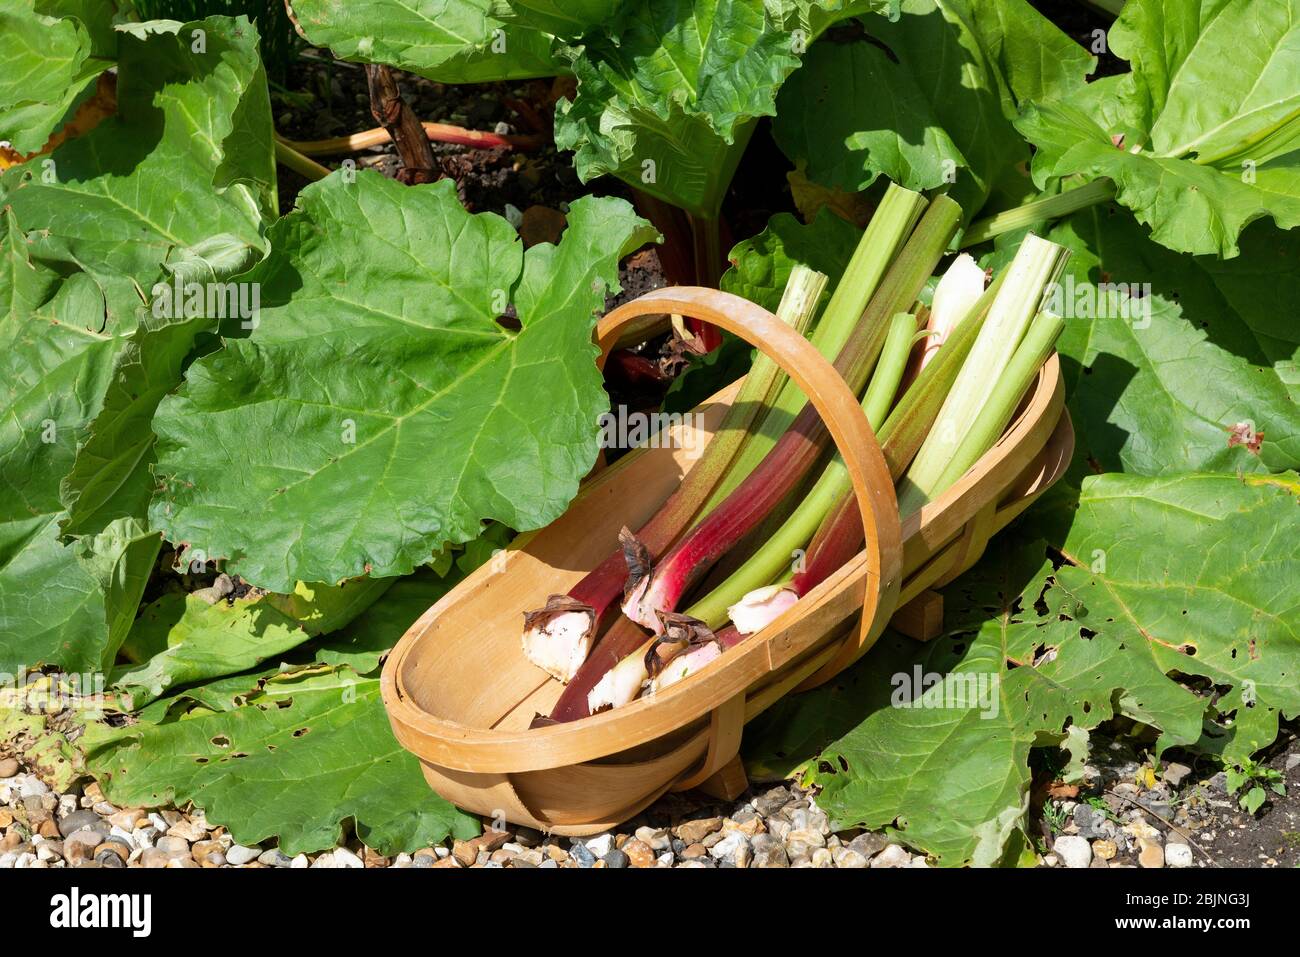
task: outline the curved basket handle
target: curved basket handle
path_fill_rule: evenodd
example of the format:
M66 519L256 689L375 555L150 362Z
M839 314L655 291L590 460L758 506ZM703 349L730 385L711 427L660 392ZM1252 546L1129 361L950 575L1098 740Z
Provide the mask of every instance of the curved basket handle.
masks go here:
M759 349L780 367L802 390L822 418L849 472L863 525L868 562L862 614L855 642L850 637L832 662L814 676L815 681L824 681L856 659L881 631L892 613L900 584L902 556L901 530L894 488L883 454L858 400L831 364L800 333L760 306L735 295L704 287L675 286L648 293L611 311L597 325L597 342L601 349L601 364L617 341L620 328L644 315L668 313L704 320L734 334Z

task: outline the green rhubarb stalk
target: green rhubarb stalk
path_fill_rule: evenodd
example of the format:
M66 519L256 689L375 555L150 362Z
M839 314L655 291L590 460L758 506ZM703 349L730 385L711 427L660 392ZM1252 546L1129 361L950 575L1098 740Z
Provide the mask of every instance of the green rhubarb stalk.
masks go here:
M921 194L891 183L866 229L810 338L810 342L830 361L834 361L841 351L898 252L904 245L928 204ZM757 466L791 425L807 400L796 384L787 380L776 399L769 405L702 512L706 514L729 495Z
M1107 201L1115 196L1115 184L1107 178L1100 178L1090 183L1052 196L1041 197L1015 208L1000 212L971 224L964 233L960 244L962 248L968 248L1008 232L1033 226L1041 222L1062 217L1082 209Z
M917 318L909 313L899 313L893 317L884 344L876 372L872 377L862 405L873 430L886 418L903 375L916 336L918 323Z
M900 478L934 422L985 321L1002 281L1000 275L966 314L957 319L947 340L910 386L881 426L868 413L868 419L876 433L893 480ZM735 572L692 606L686 614L702 619L710 628L718 628L728 616L728 608L745 596L781 576L788 577L788 566L798 550L810 542L830 513L853 494L847 470L838 454L788 520ZM893 379L894 373L886 370L884 355L875 375ZM900 363L895 355L888 361L899 364L898 376L907 363L906 351Z
M813 404L806 402L793 424L749 475L667 552L659 556L629 535L625 545L630 572L622 608L626 616L657 633L662 629L663 613L676 612L681 599L716 562L770 515L771 511L806 477L830 437ZM833 365L855 395L862 393L880 355L892 316L911 307L954 236L961 213L960 206L943 195L936 198L888 271Z
M970 469L1001 437L1023 397L1039 375L1039 371L1050 355L1064 327L1064 321L1053 313L1043 311L1035 318L969 430L957 448L937 483L935 495L941 494Z
M1039 308L1049 287L1055 282L1068 256L1068 250L1030 233L1023 240L1006 273L1006 279L992 305L988 317L941 410L939 416L899 487L898 493L900 516L905 518L919 509L937 493L939 481L953 455L991 394Z

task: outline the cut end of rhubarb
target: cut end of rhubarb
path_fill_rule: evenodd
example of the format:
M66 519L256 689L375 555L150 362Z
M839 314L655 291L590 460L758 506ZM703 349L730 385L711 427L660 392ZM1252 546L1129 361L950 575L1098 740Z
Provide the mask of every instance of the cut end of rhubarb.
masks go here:
M652 609L647 607L645 599L652 577L653 566L648 548L625 526L620 532L619 539L628 571L628 576L624 588L623 612L630 619L646 628L653 630L656 634L660 633L659 623Z
M522 640L523 651L528 660L566 684L573 678L591 650L595 628L595 612L592 606L563 595L551 595L545 608L524 613L525 622Z
M684 653L716 640L712 632L704 622L684 614L660 611L656 613L659 623L659 636L647 650L644 659L645 670L652 677L657 677L666 665Z
M671 661L651 682L650 693L656 693L675 684L698 671L721 656L722 650L717 640L709 642L693 649Z
M638 654L633 654L624 658L604 675L588 695L588 707L591 714L608 709L620 707L629 703L638 696L647 677L644 665Z
M778 584L756 589L748 593L736 604L728 608L728 615L738 632L743 635L753 634L769 624L797 602L799 596L786 585Z

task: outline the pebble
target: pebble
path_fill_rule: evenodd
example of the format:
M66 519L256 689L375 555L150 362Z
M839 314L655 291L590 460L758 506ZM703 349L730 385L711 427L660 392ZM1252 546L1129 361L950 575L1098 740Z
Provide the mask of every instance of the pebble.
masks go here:
M770 817L791 801L791 795L787 788L781 787L775 787L756 798L753 803L756 810L762 817Z
M1144 839L1140 841L1139 864L1142 868L1153 869L1165 867L1165 859L1164 850L1160 843Z
M1106 839L1103 839L1093 842L1092 847L1093 856L1102 861L1108 861L1112 859L1116 856L1118 849L1114 841Z
M334 850L333 855L336 867L358 869L364 868L364 863L360 857L350 850L344 847L339 847Z
M206 830L192 821L183 821L170 827L167 832L168 837L177 837L191 843L202 841L206 835Z
M289 867L292 869L305 869L310 866L308 858L305 854L300 853L291 860Z
M889 839L883 834L871 832L866 832L853 838L846 847L851 850L869 859L889 845Z
M74 833L85 828L94 829L102 824L101 818L91 810L78 810L60 819L58 823L59 831L65 838ZM103 832L107 833L108 828L105 824Z
M263 853L260 848L256 848L237 844L231 846L225 853L226 860L232 865L239 866L255 860L259 860ZM274 854L279 854L278 850L273 850ZM269 855L273 852L265 852Z
M614 843L614 838L612 834L607 833L585 840L586 847L595 858L604 858L613 849Z
M825 837L819 829L805 828L795 828L786 833L785 840L787 844L801 843L810 847L824 847L826 843Z
M695 843L686 847L680 855L683 860L692 860L708 856L708 850L702 843Z
M166 867L171 861L182 857L189 858L188 851L179 852L175 851L169 851L155 847L143 850L139 859L141 866L147 868L159 868Z
M655 862L654 850L647 844L638 838L634 838L625 843L621 850L628 857L630 865L635 868L644 868L653 867Z
M0 779L9 779L14 777L18 772L20 765L16 759L11 757L9 758L0 759Z
M660 852L667 850L671 847L672 840L667 831L646 826L636 828L635 835L636 839L640 841L652 850Z
M260 853L257 858L258 862L269 867L288 867L292 865L293 859L286 855L277 847L266 850Z
M716 860L728 862L737 867L747 867L752 854L748 836L738 831L727 835L713 845L709 850L710 855Z
M833 857L832 852L827 848L823 847L815 850L811 857L811 866L818 869L830 868L834 866Z
M1170 787L1177 788L1191 773L1191 768L1187 765L1176 762L1171 762L1164 765L1162 776L1163 782Z
M178 836L168 835L157 839L155 846L158 850L172 852L178 852L189 853L190 849L190 845L188 841Z
M893 868L909 866L912 856L898 844L890 844L870 861L870 868Z
M781 840L770 834L759 834L754 837L751 843L752 857L752 866L758 868L789 868L790 862L786 850Z
M867 868L870 860L862 854L848 847L839 847L833 853L833 861L838 868L852 869Z
M623 850L617 849L612 849L600 858L608 868L620 869L629 867L630 858Z
M11 786L17 791L19 798L42 797L49 794L49 788L40 779L33 775L28 774L13 776Z
M712 818L698 819L682 823L676 829L676 836L688 845L700 842L706 836L721 829L723 820L720 816Z
M571 848L570 854L580 867L587 868L594 866L596 859L589 848L583 842L574 842Z
M1084 869L1090 866L1093 855L1092 848L1087 839L1081 836L1073 835L1062 835L1055 840L1052 850L1067 868Z
M1193 857L1192 850L1188 845L1180 843L1168 843L1164 850L1165 864L1171 868L1186 868L1193 866Z
M66 837L63 843L63 855L69 862L76 863L84 859L94 858L93 852L103 841L103 836L87 828L73 833Z

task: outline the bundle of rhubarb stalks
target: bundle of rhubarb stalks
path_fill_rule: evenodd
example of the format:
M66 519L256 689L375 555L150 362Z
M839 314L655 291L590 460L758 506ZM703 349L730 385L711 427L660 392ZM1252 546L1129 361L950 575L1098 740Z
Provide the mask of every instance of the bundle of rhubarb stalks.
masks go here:
M848 473L814 407L768 356L758 354L711 441L657 514L637 530L624 529L616 550L565 595L552 595L544 608L525 613L523 647L527 658L566 684L549 716L538 716L533 725L575 720L658 693L707 666L776 619L857 554L863 545L863 528ZM860 399L895 483L900 518L906 518L950 487L1000 438L1053 348L1064 322L1041 308L1068 255L1062 247L1027 234L1009 265L992 277L965 253L947 262L926 305L921 302L959 227L961 209L944 195L932 199L891 184L819 317L827 278L803 266L793 268L777 314L808 337Z

